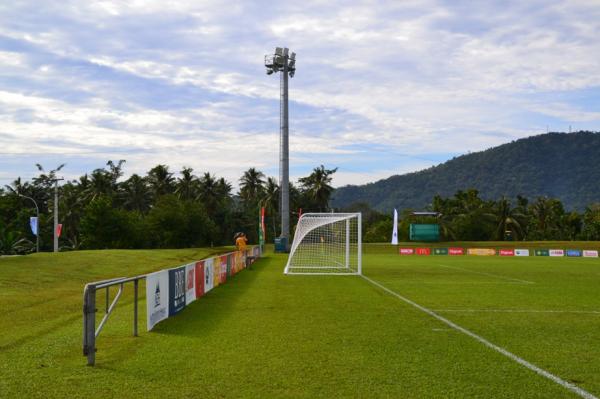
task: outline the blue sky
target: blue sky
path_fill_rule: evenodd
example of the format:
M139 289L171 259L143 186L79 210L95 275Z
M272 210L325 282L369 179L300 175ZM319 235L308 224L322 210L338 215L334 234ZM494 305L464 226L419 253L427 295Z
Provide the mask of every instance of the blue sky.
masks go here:
M300 2L146 1L66 1L4 2L0 7L0 184L7 184L17 176L28 178L35 175L37 161L49 169L66 162L63 175L70 179L105 165L107 160L126 159L125 174L144 173L158 163L168 164L175 173L187 165L198 174L209 171L236 184L241 173L253 165L271 176L278 176L279 78L266 75L262 58L277 46L287 46L297 53L297 73L290 83L291 178L307 175L314 166L339 167L333 185L358 184L431 166L459 154L476 151L546 131L600 130L600 1L463 2L434 0L375 2L304 1Z

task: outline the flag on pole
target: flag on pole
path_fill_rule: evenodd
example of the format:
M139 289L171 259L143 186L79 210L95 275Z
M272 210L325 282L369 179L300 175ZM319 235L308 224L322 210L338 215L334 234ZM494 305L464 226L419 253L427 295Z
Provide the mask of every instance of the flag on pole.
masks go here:
M394 245L398 245L398 214L396 209L394 209L393 231L392 235L392 239L391 244Z
M265 223L264 221L265 217L265 208L261 207L259 218L259 245L262 247L264 244L266 236Z
M30 217L30 223L31 229L33 234L37 236L38 234L38 217Z
M60 237L61 235L63 225L61 224L57 224L56 233L57 237Z

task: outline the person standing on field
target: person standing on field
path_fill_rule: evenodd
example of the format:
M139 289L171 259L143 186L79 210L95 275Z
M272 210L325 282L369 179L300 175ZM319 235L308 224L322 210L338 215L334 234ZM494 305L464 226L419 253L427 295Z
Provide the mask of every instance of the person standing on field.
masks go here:
M248 240L245 234L244 233L240 233L237 237L235 242L236 246L239 251L245 251L246 249Z

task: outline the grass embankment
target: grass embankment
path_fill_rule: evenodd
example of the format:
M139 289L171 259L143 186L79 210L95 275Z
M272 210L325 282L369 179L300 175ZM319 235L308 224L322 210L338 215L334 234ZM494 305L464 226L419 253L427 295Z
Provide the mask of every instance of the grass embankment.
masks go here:
M569 392L357 277L282 276L285 255L270 255L192 304L180 314L157 325L155 331L131 338L131 288L98 340L97 367L87 367L81 352L81 295L84 282L121 275L132 275L180 264L203 257L203 251L101 251L0 259L0 305L9 311L0 313L0 397L304 397L350 397L463 398L467 397L544 398L576 397ZM600 259L465 257L406 257L372 252L382 248L367 245L364 260L365 274L543 368L600 395L600 315L592 312L600 309L597 287L600 282ZM141 321L145 319L145 305L141 303Z

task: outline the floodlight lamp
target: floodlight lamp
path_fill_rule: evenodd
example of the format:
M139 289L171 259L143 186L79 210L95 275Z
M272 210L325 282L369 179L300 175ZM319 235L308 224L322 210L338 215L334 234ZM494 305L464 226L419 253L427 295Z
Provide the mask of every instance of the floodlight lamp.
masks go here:
M277 55L282 56L283 54L283 49L279 47L276 47L275 51L275 55Z
M288 56L289 49L288 48L284 48L283 51L283 56Z
M290 58L291 60L295 60L296 53L295 52L291 52Z
M267 69L266 74L269 75L273 74L274 71L271 69Z

